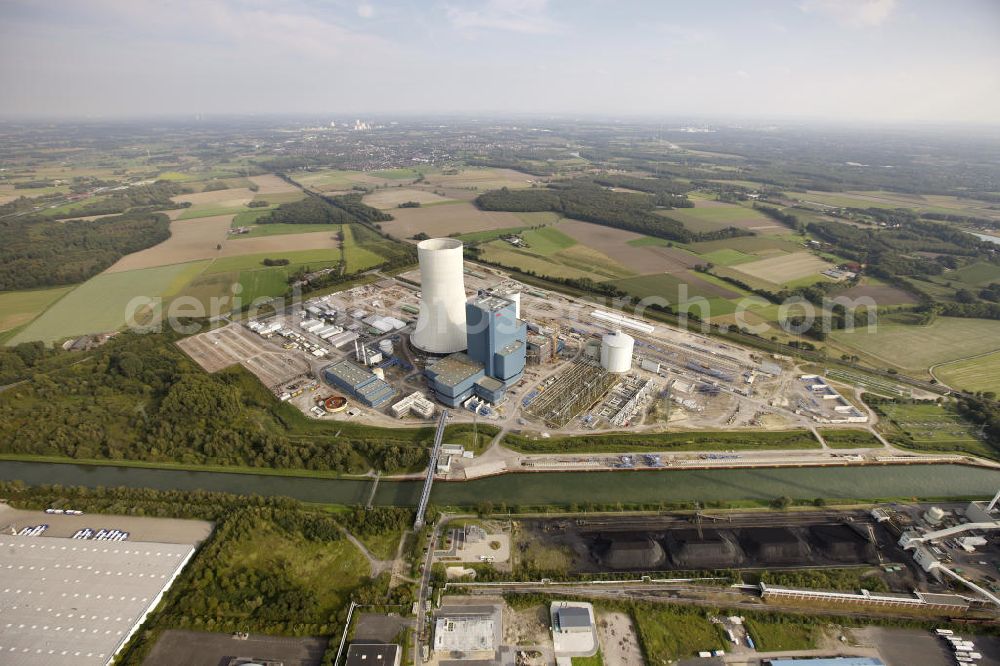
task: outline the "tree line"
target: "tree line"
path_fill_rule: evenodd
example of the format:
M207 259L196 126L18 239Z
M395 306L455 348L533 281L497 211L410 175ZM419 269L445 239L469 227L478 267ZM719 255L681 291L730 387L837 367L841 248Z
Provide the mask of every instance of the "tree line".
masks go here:
M78 220L67 222L33 216L14 216L0 220L0 291L35 288L79 283L106 269L122 257L165 241L170 236L169 219L163 213L147 212L129 212L125 214L91 220Z
M542 189L511 190L507 188L486 192L476 198L475 202L479 209L518 212L530 212L553 211L568 217L584 221L684 243L753 235L750 231L732 227L705 233L693 233L680 222L656 212L657 203L655 197L645 194L615 192L594 184L577 181L567 181Z
M257 379L239 367L207 375L174 345L174 333L142 335L126 331L84 357L62 353L56 366L40 365L42 357L23 347L20 355L5 361L12 375L32 373L30 380L0 393L0 452L60 456L78 459L136 460L351 472L364 472L372 466L387 472L411 469L426 462L430 433L381 429L336 428L329 424L313 424L293 407L279 401Z

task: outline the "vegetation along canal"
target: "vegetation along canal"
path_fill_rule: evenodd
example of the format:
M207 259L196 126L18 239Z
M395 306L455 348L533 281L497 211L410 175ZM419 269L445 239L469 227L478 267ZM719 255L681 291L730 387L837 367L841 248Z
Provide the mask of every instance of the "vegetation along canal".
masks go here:
M956 464L930 464L893 466L659 471L655 472L598 472L509 474L472 481L435 484L431 502L441 505L474 505L485 500L512 505L640 503L683 501L766 500L781 496L799 499L946 497L991 496L1000 486L1000 471ZM304 501L350 505L366 503L372 484L371 480L303 478L298 477L37 462L0 461L0 480L19 480L31 485L49 484L216 491L234 493L290 496ZM422 481L380 482L374 504L407 506L416 504Z

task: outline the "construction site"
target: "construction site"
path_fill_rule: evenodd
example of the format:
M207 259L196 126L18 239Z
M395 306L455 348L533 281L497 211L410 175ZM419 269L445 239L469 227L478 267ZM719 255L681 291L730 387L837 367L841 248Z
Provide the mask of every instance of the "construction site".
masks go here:
M819 377L799 379L790 361L578 299L518 282L499 270L462 262L460 242L434 238L422 252L420 269L273 310L266 314L186 338L179 345L210 373L237 362L256 375L278 397L317 419L355 419L378 426L427 424L442 407L453 407L452 418L458 421L481 420L524 432L573 434L604 430L731 427L776 429L824 423L863 423L868 417Z

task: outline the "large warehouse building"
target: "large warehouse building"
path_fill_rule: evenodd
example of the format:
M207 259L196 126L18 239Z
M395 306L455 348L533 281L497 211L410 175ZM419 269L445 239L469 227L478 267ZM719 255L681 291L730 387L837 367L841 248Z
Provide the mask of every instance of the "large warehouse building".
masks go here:
M115 655L139 627L193 555L195 547L189 544L96 541L57 537L28 537L3 534L0 538L0 663L10 666L69 666L111 664Z
M378 407L392 400L397 394L396 390L390 385L367 369L347 360L342 360L324 368L323 373L328 383L341 389L369 407Z

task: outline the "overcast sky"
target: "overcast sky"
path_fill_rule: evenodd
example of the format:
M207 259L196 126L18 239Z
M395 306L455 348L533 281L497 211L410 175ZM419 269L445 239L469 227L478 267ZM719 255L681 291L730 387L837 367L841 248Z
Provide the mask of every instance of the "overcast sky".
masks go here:
M554 113L558 114L751 117L936 122L1000 123L1000 0L460 0L0 0L0 115L120 116L245 113L407 114L412 113Z

